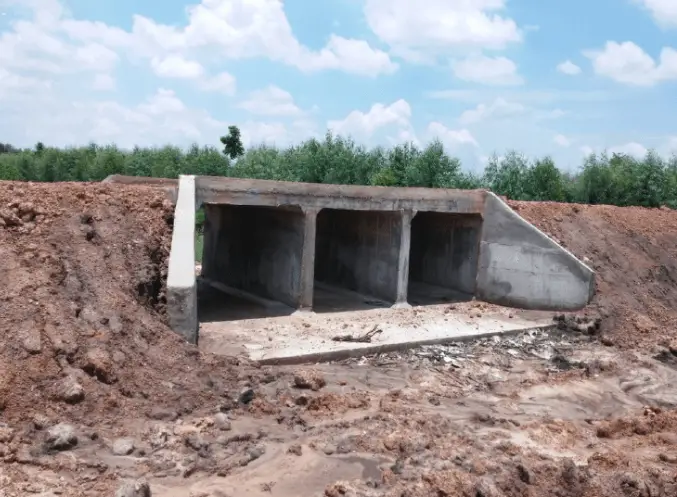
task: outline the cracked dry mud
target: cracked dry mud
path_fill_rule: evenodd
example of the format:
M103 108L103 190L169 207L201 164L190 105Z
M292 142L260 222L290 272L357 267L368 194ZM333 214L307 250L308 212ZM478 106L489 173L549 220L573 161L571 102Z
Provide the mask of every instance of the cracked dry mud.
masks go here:
M164 286L173 210L161 191L150 187L91 184L40 185L0 182L0 405L0 495L127 496L469 496L677 496L677 337L674 307L677 302L677 214L667 210L578 206L544 203L511 203L518 212L594 267L598 275L598 296L586 312L559 319L560 330L355 359L338 363L297 367L260 367L241 357L217 357L181 342L165 325Z

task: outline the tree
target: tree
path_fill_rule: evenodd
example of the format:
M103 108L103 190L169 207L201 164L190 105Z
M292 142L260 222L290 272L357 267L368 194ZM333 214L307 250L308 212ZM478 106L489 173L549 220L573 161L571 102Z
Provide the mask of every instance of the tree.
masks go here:
M544 158L536 160L526 175L526 183L525 187L528 200L547 201L564 201L566 198L563 180L561 174L550 157L544 157Z
M7 153L16 153L20 151L11 145L12 144L6 143L0 143L0 154Z
M224 147L223 153L233 160L243 155L244 155L244 147L241 140L240 129L236 126L233 125L228 127L229 133L225 136L221 136L220 140Z

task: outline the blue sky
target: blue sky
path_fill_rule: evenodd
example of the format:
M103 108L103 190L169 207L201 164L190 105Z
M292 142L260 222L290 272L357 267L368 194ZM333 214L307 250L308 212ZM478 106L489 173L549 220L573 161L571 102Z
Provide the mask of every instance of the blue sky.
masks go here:
M677 148L677 60L677 0L570 0L566 2L523 0L211 0L138 2L129 0L0 0L0 141L28 147L38 141L53 145L79 145L92 141L122 145L215 144L230 124L240 125L246 144L264 142L281 146L324 134L328 128L370 146L412 141L423 144L436 137L471 170L481 169L489 155L515 149L531 157L549 154L564 169L578 168L585 154L606 149L640 155L650 147L667 156Z

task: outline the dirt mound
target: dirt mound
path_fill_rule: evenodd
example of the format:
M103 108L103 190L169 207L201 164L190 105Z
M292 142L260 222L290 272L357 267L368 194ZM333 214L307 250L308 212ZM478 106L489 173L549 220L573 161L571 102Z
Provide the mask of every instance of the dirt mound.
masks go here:
M164 315L165 284L173 218L173 206L160 188L99 184L25 184L2 182L0 188L0 401L2 420L6 422L40 415L54 420L65 419L91 423L114 419L121 413L130 416L165 407L180 413L191 411L197 404L218 398L227 386L232 370L226 362L206 359L196 349L185 344L166 327Z
M604 318L601 331L607 343L626 348L668 346L677 338L677 221L677 212L669 209L651 209L636 207L593 206L542 202L510 202L511 207L526 219L548 234L594 269L597 274L597 292L590 310L599 311Z

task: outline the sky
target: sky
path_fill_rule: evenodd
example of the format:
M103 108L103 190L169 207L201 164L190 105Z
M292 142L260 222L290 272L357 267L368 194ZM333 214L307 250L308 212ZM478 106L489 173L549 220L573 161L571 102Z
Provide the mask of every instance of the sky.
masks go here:
M562 169L576 170L586 154L605 150L641 156L650 148L665 156L677 151L677 0L207 0L187 2L180 0L0 0L0 141L27 148L40 141L52 146L114 143L122 147L201 144L214 146L232 123L240 127L245 145L264 143L282 147L325 134L328 129L370 147L408 142L424 145L436 138L470 170L482 170L489 156L515 150L530 157L551 156Z

